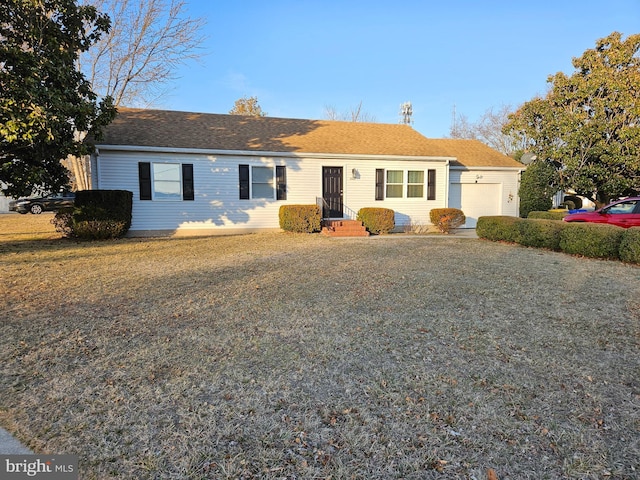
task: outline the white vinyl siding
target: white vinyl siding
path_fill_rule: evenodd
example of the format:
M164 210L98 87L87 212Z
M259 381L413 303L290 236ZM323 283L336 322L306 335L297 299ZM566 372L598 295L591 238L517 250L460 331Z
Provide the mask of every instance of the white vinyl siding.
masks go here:
M279 229L279 207L288 204L316 204L317 198L322 197L322 166L339 166L343 168L343 191L344 219L355 219L361 207L380 207L393 209L396 214L396 226L401 226L409 223L428 224L430 209L447 207L448 170L445 159L422 160L374 158L316 158L245 155L228 154L129 152L102 147L95 163L99 182L95 188L108 189L125 189L134 192L133 214L131 231L195 232L250 231L264 229ZM194 202L152 202L139 200L138 162L177 164L193 164ZM286 166L286 200L276 200L276 193L260 198L239 199L239 176L240 164L264 168L263 173L275 171L277 166ZM403 171L402 198L386 198L380 202L375 200L375 169ZM419 175L411 174L413 182L408 184L409 172L424 172L423 197L411 197L408 193L409 185L419 187ZM436 178L435 200L427 200L427 171L431 169L435 170Z

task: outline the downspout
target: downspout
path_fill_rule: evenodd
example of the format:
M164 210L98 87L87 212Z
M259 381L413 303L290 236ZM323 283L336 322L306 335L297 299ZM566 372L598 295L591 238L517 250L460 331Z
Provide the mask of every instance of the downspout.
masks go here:
M95 152L91 155L90 168L90 176L89 174L90 181L90 185L88 185L88 189L93 189L100 190L99 171L99 157L100 155L98 147L95 147Z
M448 194L450 186L450 160L447 159L445 165L445 201L444 208L448 208L449 206L449 201Z

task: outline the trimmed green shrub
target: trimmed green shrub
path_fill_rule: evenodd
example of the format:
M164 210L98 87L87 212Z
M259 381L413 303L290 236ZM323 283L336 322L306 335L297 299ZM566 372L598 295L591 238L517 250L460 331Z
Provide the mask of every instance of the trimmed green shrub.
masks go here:
M519 231L518 243L524 246L554 250L560 250L560 235L566 223L555 220L551 220L531 218L521 219L517 224Z
M77 221L86 220L111 220L125 223L125 233L130 228L132 216L132 209L133 193L125 190L85 190L76 192L74 217Z
M125 223L111 219L103 219L101 220L88 220L74 221L73 226L73 233L75 237L90 240L101 240L119 238L125 235L127 231Z
M320 208L316 205L282 205L279 210L279 220L280 228L286 231L300 233L308 233L319 232L321 229L321 215Z
M443 233L448 234L452 230L461 226L465 223L466 219L465 215L460 209L452 208L435 208L430 211L430 222Z
M357 220L361 221L368 231L373 234L386 234L395 228L395 214L393 210L385 208L366 207L360 209L357 214Z
M520 237L520 230L518 226L522 219L517 217L505 216L485 216L479 218L476 225L476 233L479 238L494 241L503 241L519 243Z
M563 211L530 211L527 218L545 219L550 220L562 220L568 213L567 209Z
M624 232L619 249L619 257L622 261L632 263L640 264L640 227L632 227L634 228L629 228Z
M57 231L68 237L73 237L92 240L97 240L123 237L131 226L132 213L132 202L133 196L132 192L123 190L86 190L76 192L75 205L73 209L59 210L52 221Z
M619 250L624 232L623 228L611 225L574 222L565 225L560 234L560 247L562 251L566 253L596 258L600 258L619 259Z

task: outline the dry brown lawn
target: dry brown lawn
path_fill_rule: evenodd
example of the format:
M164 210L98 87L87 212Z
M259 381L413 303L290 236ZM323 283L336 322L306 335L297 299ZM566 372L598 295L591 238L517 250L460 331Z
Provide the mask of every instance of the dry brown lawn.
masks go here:
M129 239L91 243L59 239L48 222L52 215L23 216L0 214L0 423L37 453L79 454L81 479L251 479L484 479L495 472L499 479L638 479L640 464L640 267L617 262L596 260L480 240L426 236L333 240L316 235L269 234L203 238Z

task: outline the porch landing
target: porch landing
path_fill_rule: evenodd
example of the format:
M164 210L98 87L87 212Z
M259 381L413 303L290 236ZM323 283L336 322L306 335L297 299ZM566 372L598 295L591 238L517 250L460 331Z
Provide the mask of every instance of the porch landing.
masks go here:
M370 235L361 221L337 219L335 220L322 220L322 229L321 233L324 235L334 237L366 237Z

